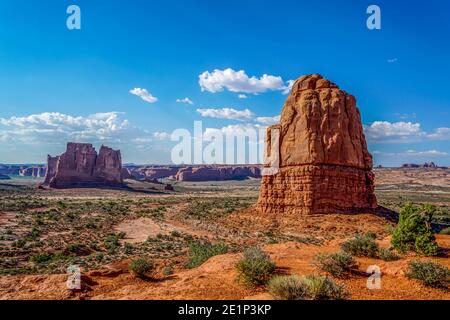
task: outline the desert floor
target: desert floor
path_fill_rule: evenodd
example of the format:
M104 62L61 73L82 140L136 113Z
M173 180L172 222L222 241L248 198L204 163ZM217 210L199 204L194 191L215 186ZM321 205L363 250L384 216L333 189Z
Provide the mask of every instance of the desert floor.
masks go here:
M317 253L338 252L341 243L359 233L374 232L381 247L389 247L389 231L395 224L395 212L407 202L436 204L440 213L434 217L436 223L450 224L450 170L438 169L376 169L377 196L381 209L375 214L341 215L336 214L303 216L262 215L251 208L258 198L259 180L193 183L174 183L175 192L164 192L164 184L129 181L127 190L92 189L40 190L35 188L39 180L20 178L0 182L0 299L272 299L264 287L249 288L236 281L235 265L245 247L259 245L267 252L277 265L277 273L306 275L320 273L312 263ZM405 272L409 261L418 257L411 253L402 256L401 260L390 262L370 258L355 258L359 263L359 272L344 280L336 279L338 283L344 284L353 299L450 299L450 292L426 287L406 277ZM214 256L202 264L192 266L191 245L204 242L227 245L227 253ZM128 266L131 260L138 257L153 260L157 270L151 280L137 279L129 273ZM82 290L77 292L68 290L66 268L72 265L80 266L82 273ZM367 268L370 264L380 266L382 273L382 288L378 290L367 289ZM436 235L443 254L433 260L450 268L450 235Z

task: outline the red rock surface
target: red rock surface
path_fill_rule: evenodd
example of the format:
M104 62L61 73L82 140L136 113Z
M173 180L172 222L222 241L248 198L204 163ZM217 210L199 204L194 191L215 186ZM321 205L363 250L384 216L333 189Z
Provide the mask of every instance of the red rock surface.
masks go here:
M46 168L42 166L36 166L32 167L29 167L22 169L19 171L19 175L25 177L32 177L37 178L44 177L46 173Z
M258 204L258 208L265 212L304 213L308 214L323 213L350 212L377 208L377 202L374 193L374 176L372 172L372 157L368 152L361 121L360 113L356 105L356 99L319 75L306 75L296 81L282 111L280 124L270 127L267 132L266 144L268 155L278 150L271 150L271 129L279 129L279 172L275 175L263 177Z
M66 152L58 157L54 157L48 156L47 173L44 184L53 188L62 188L92 186L118 186L122 184L122 164L120 151L116 151L106 147L102 146L98 155L94 147L90 144L68 143Z
M179 170L175 177L176 181L216 181L237 180L251 178L261 178L261 171L259 166L202 166L200 167L190 167L184 168Z

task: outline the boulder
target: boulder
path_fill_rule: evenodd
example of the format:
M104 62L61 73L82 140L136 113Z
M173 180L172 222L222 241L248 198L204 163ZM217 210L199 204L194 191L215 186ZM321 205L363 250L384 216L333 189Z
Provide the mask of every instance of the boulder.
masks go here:
M302 76L294 83L291 93L282 109L280 123L268 128L266 138L266 156L277 156L279 162L277 168L271 175L264 175L261 182L260 195L257 208L264 212L312 214L325 213L342 213L372 210L378 207L374 191L374 180L372 156L368 152L360 115L355 98L318 74ZM279 150L271 150L273 133L273 139L278 139Z

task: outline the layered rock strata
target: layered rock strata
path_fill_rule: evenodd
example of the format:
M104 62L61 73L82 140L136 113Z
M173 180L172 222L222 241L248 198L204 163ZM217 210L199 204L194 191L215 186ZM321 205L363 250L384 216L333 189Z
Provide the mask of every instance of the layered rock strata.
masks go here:
M101 147L99 155L91 144L68 143L66 152L57 157L48 156L47 171L46 177L43 185L53 188L93 187L112 186L121 186L123 182L122 177L122 164L120 151L117 151L104 146Z
M312 214L329 213L345 213L372 210L378 206L374 192L374 176L372 172L372 157L368 151L361 121L360 113L357 107L355 98L318 74L302 76L294 84L292 90L282 110L280 123L268 128L266 138L266 155L276 160L276 169L269 175L263 175L257 208L264 212ZM272 150L272 145L278 146L277 150ZM278 140L274 144L273 138Z

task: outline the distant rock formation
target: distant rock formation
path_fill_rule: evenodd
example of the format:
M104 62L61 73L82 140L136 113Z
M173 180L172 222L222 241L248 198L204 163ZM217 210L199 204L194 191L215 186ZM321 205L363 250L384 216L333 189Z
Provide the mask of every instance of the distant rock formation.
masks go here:
M21 176L25 177L29 177L38 178L45 177L46 173L46 167L42 166L37 166L35 167L29 167L22 169L20 169L19 174Z
M183 166L147 166L141 167L134 165L122 169L122 174L123 179L132 179L142 181L155 182L159 179L167 178L172 180L183 181L213 181L240 180L250 178L261 178L261 170L259 165L243 165L237 166L215 165Z
M11 178L10 177L6 175L0 174L0 180L10 180Z
M176 181L217 181L236 180L240 180L250 178L261 178L261 171L259 166L202 166L198 167L187 167L179 170L175 176Z
M122 164L120 151L116 151L107 147L102 146L98 155L92 144L68 143L66 152L60 156L54 157L48 156L47 173L43 185L53 188L93 187L110 186L121 186L123 182L122 177Z
M296 81L282 111L280 123L267 129L266 150L269 156L275 151L279 157L279 171L274 175L263 176L257 208L264 212L306 214L357 212L361 210L372 210L378 206L374 192L374 179L372 157L369 153L363 131L360 114L354 97L339 89L337 85L317 74L304 76ZM279 150L271 150L272 128L279 131Z
M180 168L175 166L157 166L151 167L148 166L144 167L133 167L127 168L132 178L137 180L148 181L153 181L156 179L168 178L169 177L177 174L177 173Z
M421 165L419 164L404 164L403 163L402 168L429 168L433 169L440 168L433 162L428 162L430 163L425 163Z
M22 168L21 166L15 165L1 165L0 168L0 174L7 175L19 175L19 173Z

